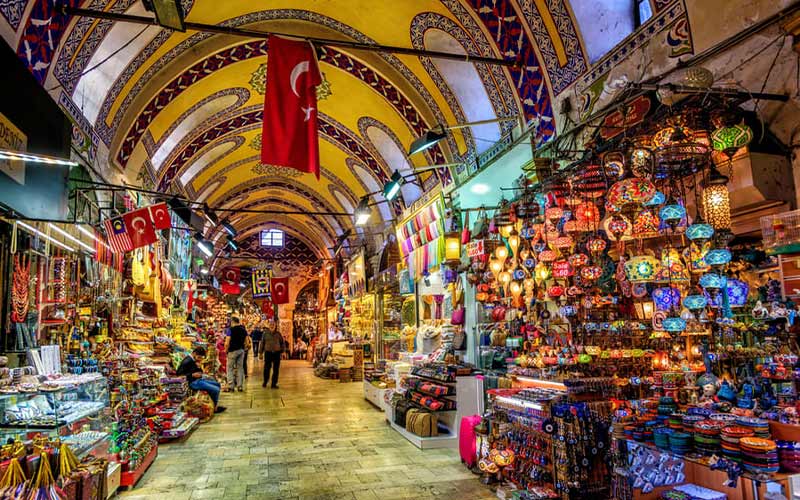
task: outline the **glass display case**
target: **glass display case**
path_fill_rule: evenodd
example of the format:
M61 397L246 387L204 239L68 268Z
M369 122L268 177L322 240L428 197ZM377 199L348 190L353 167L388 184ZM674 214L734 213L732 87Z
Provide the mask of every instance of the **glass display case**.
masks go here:
M404 298L399 294L399 286L384 289L380 296L380 328L379 359L392 360L398 360L400 352L404 350L401 340L402 308Z
M108 436L111 422L110 416L106 410L109 406L109 394L107 381L103 376L95 377L72 377L48 382L35 391L27 392L0 392L0 439L5 441L9 438L30 439L36 435L59 436L72 443L78 453L84 448L91 447Z

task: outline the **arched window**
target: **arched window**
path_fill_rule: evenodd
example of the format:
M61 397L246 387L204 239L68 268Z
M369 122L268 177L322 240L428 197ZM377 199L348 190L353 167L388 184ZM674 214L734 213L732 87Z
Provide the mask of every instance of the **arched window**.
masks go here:
M594 63L600 59L651 17L653 12L651 0L571 0L571 6L582 35L590 63Z
M277 229L271 229L267 230L262 230L260 234L260 245L264 247L276 248L280 248L284 246L285 239L285 235L284 231Z

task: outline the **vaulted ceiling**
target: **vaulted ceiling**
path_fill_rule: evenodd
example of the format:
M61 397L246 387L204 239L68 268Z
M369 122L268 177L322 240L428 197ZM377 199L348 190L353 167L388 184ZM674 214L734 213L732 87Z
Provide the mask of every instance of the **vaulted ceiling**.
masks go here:
M237 0L183 0L187 20L266 31L428 49L518 60L519 66L506 67L316 46L329 97L319 102L322 178L259 164L267 41L197 32L178 33L152 26L64 16L54 9L54 0L0 1L0 33L75 122L75 137L104 174L225 208L352 213L361 196L380 189L393 171L458 161L488 148L514 123L484 125L454 132L440 146L410 158L405 153L414 138L437 123L449 124L518 115L527 126L535 126L537 140L546 141L556 132L553 99L591 71L586 49L599 39L606 44L609 30L593 21L592 41L581 36L580 18L566 0L279 0L264 2ZM353 225L352 217L341 215L274 215L243 212L226 213L253 255L256 232L272 227L284 228L296 244L319 258L328 257L337 237ZM450 184L454 173L443 169L421 175L419 185L407 185L399 202L375 204L373 220L390 220L407 204L438 183ZM73 6L148 16L140 0L68 0ZM668 26L686 11L682 0L649 0L654 20ZM217 229L207 233L221 251L224 240ZM634 6L635 0L614 0L605 3Z

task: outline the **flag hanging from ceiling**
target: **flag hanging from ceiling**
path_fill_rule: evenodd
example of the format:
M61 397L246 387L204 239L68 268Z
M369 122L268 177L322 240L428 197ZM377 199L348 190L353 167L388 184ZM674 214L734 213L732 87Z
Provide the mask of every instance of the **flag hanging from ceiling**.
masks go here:
M273 277L270 281L271 295L271 299L274 304L284 304L289 302L289 277L275 278Z
M129 251L133 249L133 245L122 216L111 219L108 219L104 221L108 242L113 252L117 253L121 253Z
M149 245L157 241L157 237L149 209L149 207L145 207L129 212L125 213L122 217L125 223L126 230L132 243L133 249Z
M229 266L222 269L220 279L220 289L223 294L231 294L236 295L241 292L240 284L241 278L241 270L239 267Z
M252 268L252 289L254 298L259 298L270 297L270 279L272 275L272 271L269 269L260 269Z
M319 180L319 158L316 86L320 84L322 80L313 46L309 42L290 40L273 35L269 37L265 103L263 117L261 160L263 164L292 168L305 172L314 173Z
M171 226L171 221L168 209L167 203L163 202L148 207L149 209L152 221L156 230L160 230L169 229Z

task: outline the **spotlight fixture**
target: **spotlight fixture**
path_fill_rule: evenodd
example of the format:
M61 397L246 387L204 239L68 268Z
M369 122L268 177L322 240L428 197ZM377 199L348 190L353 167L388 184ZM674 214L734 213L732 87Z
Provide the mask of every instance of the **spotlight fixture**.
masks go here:
M226 221L221 224L223 228L230 236L235 237L236 237L238 233L231 223L230 223Z
M44 155L26 153L8 150L0 149L0 159L7 160L15 160L36 163L41 163L55 165L78 166L77 162L60 158Z
M219 220L216 214L207 204L203 204L202 214L207 221L213 226L219 225Z
M208 257L213 256L213 245L208 241L204 237L202 233L198 232L194 234L194 238L197 242L197 247Z
M364 226L369 221L371 213L369 206L367 197L362 197L354 213L355 219L355 224L358 226Z
M404 180L403 176L396 170L395 170L390 179L384 186L383 191L384 196L387 200L391 201L397 196L400 191L402 184Z
M161 27L171 29L176 31L185 32L184 17L183 9L179 0L143 0L146 11L154 12L157 22Z
M190 208L184 201L177 197L171 197L167 202L169 206L173 211L187 226L191 226L192 222L192 212Z
M434 146L447 136L447 131L471 127L481 125L509 121L515 121L519 117L515 116L502 117L491 119L446 126L441 124L427 131L421 136L413 141L409 149L408 154L413 155L426 150Z
M240 248L238 244L231 235L229 235L225 238L227 238L227 243L226 241L227 246L231 248L234 252L237 252Z

